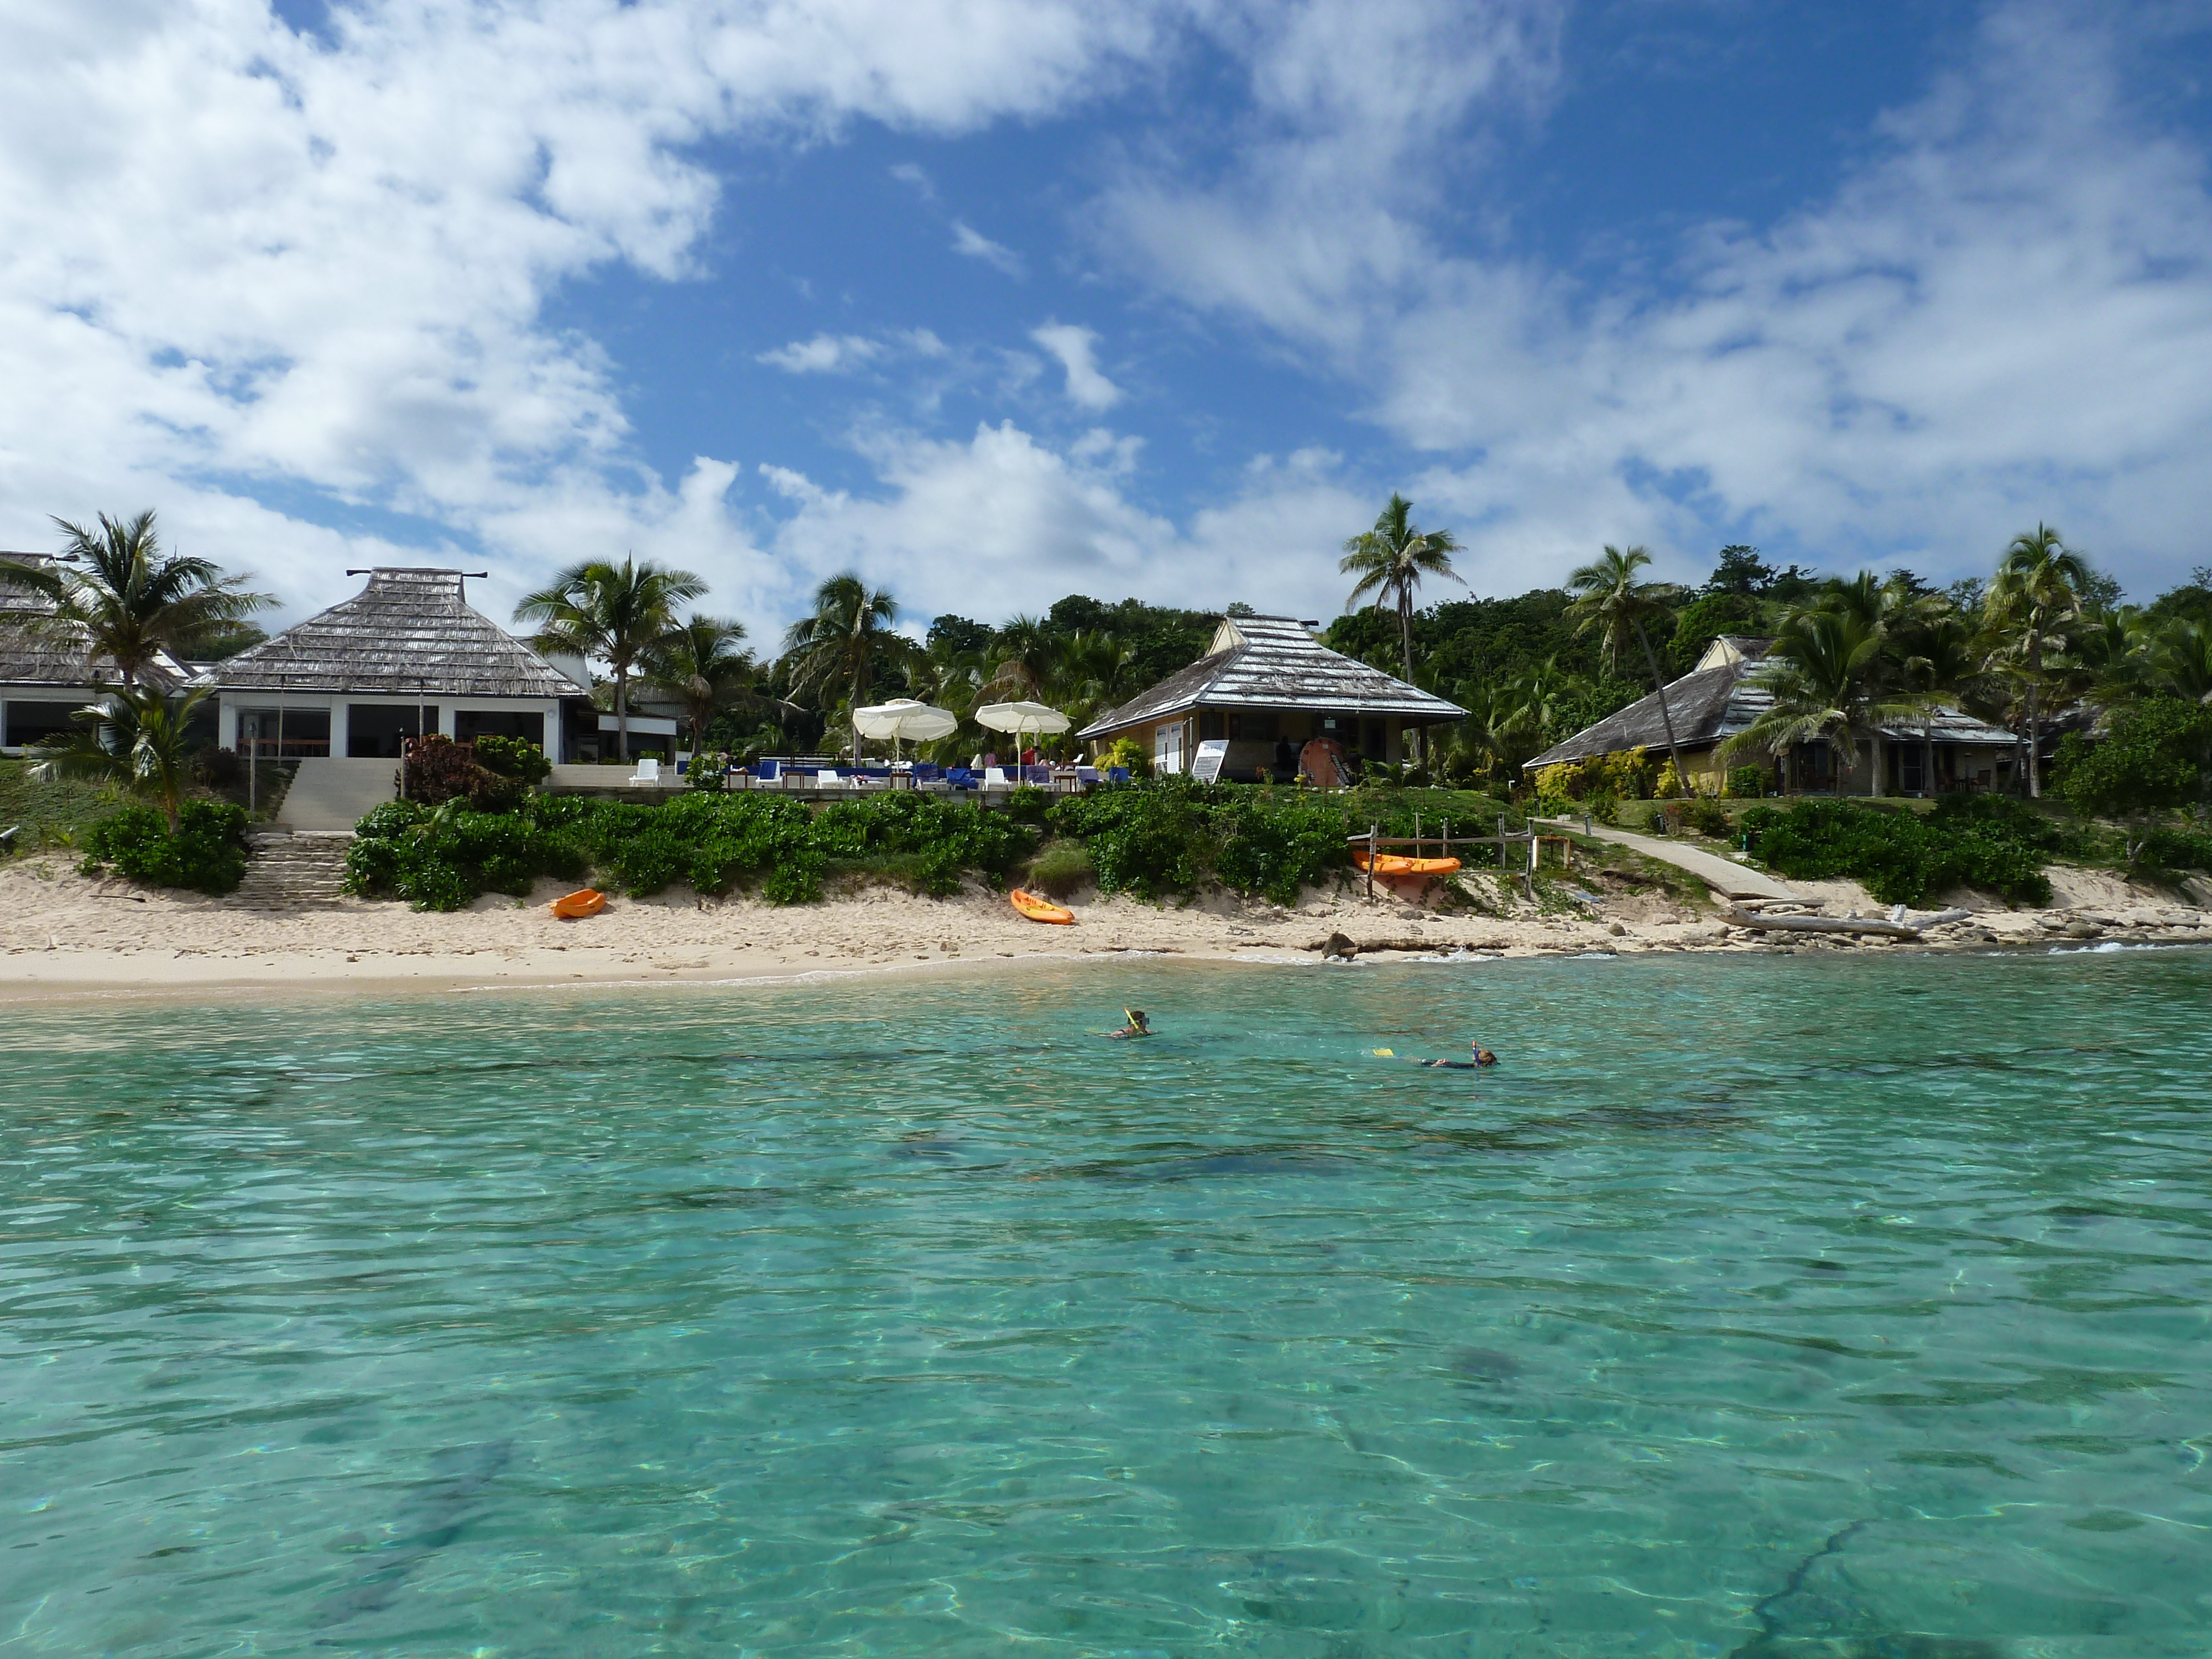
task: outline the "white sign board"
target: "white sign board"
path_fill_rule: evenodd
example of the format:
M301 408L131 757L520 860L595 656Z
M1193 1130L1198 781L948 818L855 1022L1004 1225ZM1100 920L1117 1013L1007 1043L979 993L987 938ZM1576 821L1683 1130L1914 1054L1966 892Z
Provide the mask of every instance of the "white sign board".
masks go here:
M1205 740L1199 744L1194 757L1191 769L1192 775L1200 782L1218 783L1225 758L1228 744L1225 740Z

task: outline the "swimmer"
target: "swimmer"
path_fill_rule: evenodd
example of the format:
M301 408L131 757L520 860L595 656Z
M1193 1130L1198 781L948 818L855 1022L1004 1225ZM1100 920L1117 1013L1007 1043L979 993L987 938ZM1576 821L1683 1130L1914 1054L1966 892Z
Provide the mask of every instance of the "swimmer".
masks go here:
M1149 1036L1153 1034L1146 1014L1142 1012L1125 1008L1126 1025L1106 1034L1111 1038L1124 1039Z
M1419 1067L1430 1069L1479 1069L1495 1066L1498 1062L1495 1054L1483 1047L1478 1040L1470 1042L1471 1058L1466 1060L1413 1059L1411 1062ZM1392 1050L1379 1048L1375 1051L1378 1055L1396 1058Z

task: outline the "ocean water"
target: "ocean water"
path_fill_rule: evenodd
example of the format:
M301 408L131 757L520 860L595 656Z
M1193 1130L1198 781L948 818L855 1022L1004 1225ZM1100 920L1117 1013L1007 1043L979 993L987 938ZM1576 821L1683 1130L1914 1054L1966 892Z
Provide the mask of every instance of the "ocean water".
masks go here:
M13 1009L0 1070L0 1654L80 1655L1694 1655L1814 1659L2203 1654L2212 1647L2212 952L2017 957L1657 958L1322 969L1118 963L750 987ZM1504 1056L1495 1073L1428 1072L1373 1053L1451 1054L1475 1035ZM1106 1042L1125 1002L1150 1011L1161 1036Z

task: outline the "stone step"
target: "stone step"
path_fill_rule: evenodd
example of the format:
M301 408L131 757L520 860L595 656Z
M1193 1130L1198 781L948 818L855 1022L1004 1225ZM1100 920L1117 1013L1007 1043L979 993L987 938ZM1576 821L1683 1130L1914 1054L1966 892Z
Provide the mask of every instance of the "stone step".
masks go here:
M228 902L237 908L267 909L300 909L337 907L348 902L342 890L347 850L354 838L349 832L259 830L248 834L248 867L240 886Z

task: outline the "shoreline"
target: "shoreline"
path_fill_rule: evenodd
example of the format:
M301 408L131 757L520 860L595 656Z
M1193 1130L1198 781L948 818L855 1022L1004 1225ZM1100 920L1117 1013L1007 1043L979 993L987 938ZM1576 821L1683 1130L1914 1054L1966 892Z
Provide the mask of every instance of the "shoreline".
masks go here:
M860 975L1000 968L1031 962L1151 959L1287 964L1322 962L1332 940L1353 945L1360 964L1685 953L1765 955L1825 951L1936 953L2100 944L2212 944L2212 913L2105 878L2075 884L2049 910L2014 910L1965 894L1970 915L1912 942L1750 932L1708 910L1648 892L1546 909L1489 886L1481 908L1444 911L1355 890L1309 892L1295 908L1214 894L1179 906L1078 895L1073 927L1042 927L1014 914L1003 895L973 886L942 900L877 886L788 908L676 890L641 899L616 898L599 917L557 921L542 906L562 888L550 881L526 899L487 897L463 912L420 914L396 902L349 901L307 910L249 909L226 900L86 879L57 859L33 856L0 867L0 1003L125 997L192 998L245 991L301 995L691 984L756 985ZM1796 883L1806 899L1832 916L1884 911L1855 883Z

